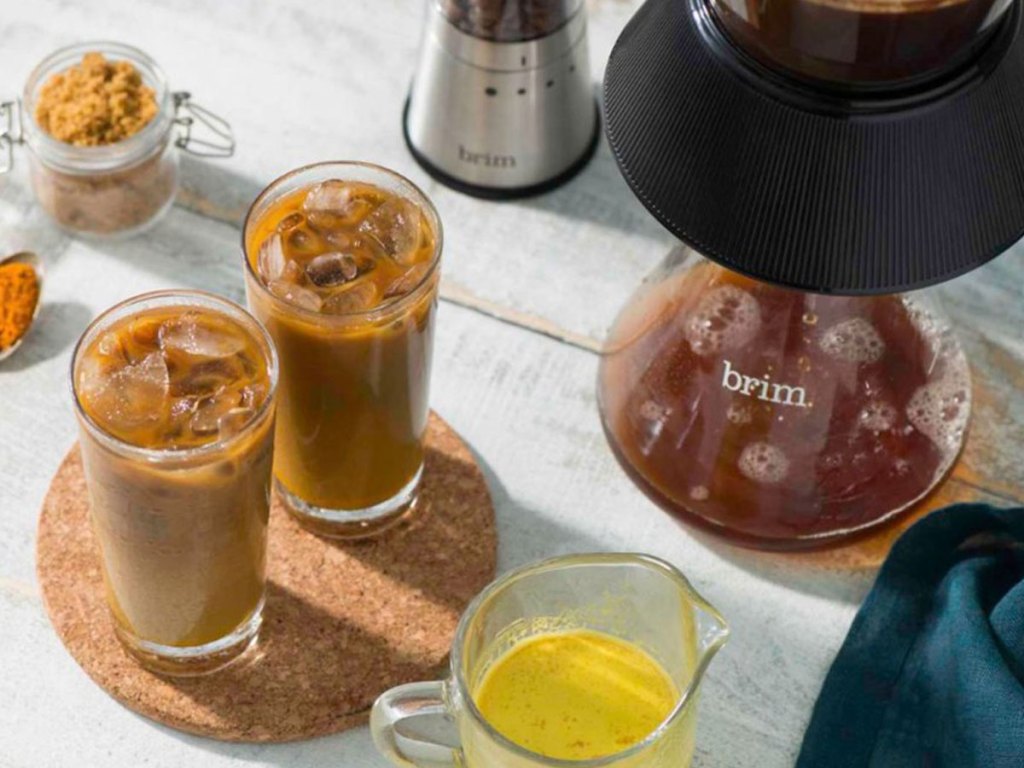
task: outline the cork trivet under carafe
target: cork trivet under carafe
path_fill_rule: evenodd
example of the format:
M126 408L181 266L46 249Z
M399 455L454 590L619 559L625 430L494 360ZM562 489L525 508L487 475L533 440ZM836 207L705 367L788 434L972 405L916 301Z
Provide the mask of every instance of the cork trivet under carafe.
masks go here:
M364 724L374 697L395 684L442 677L457 621L470 600L495 576L496 536L493 506L482 474L467 446L445 422L432 413L427 436L427 455L420 503L411 518L372 541L343 544L316 537L300 528L275 499L271 513L267 602L259 644L241 661L207 677L175 679L150 674L127 656L116 639L106 605L97 551L90 526L84 475L77 445L66 457L53 480L42 509L37 540L37 571L49 617L69 652L96 683L126 707L173 728L226 741L281 742L320 736Z

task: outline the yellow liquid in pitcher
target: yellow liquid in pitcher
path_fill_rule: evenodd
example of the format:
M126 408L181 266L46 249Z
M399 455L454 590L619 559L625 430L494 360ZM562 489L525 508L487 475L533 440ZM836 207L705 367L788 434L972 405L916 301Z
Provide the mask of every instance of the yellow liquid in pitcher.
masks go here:
M679 697L676 687L664 669L639 647L602 633L586 629L537 635L516 645L491 665L473 696L484 719L509 740L533 752L551 758L569 760L593 759L616 754L644 740L669 716Z

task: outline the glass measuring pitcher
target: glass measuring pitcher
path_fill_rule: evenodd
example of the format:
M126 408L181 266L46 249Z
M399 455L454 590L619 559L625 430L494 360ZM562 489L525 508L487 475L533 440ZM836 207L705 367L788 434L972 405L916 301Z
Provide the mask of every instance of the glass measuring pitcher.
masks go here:
M548 766L639 768L687 768L693 755L698 689L711 659L727 640L729 630L721 615L695 591L679 570L652 556L628 554L587 554L557 558L521 568L494 582L472 602L460 622L452 648L449 680L401 685L381 695L371 714L371 728L377 748L397 766L459 765L468 768L537 768ZM675 703L666 717L647 737L613 754L586 760L555 759L531 751L506 738L483 716L477 702L481 683L497 661L528 639L581 630L593 631L620 640L643 651L667 673L676 691Z

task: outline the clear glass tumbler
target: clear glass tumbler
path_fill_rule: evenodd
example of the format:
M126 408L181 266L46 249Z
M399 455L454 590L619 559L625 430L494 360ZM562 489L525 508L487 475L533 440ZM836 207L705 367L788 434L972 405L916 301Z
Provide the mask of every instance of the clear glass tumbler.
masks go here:
M258 634L264 602L277 360L272 342L258 322L237 305L213 295L190 291L164 291L131 298L100 315L86 330L76 348L70 369L94 533L100 550L102 569L116 634L128 652L144 666L160 673L185 676L208 673L234 660L253 644ZM243 425L203 444L183 448L145 447L127 442L101 426L97 412L90 413L86 392L90 379L91 351L119 343L115 331L149 311L214 316L238 329L249 349L263 358L266 374L262 403L251 409L235 409L248 417ZM171 401L170 390L138 385L120 399L106 400L135 413L174 407L178 401L193 404L186 396ZM221 375L222 359L198 360L189 380L198 389ZM171 361L169 368L172 381L176 374Z
M428 397L442 245L441 223L432 203L416 186L400 175L378 166L352 162L329 162L298 169L271 183L252 204L243 232L244 266L249 307L273 337L282 363L274 474L277 490L292 514L306 527L322 535L341 538L359 538L379 533L399 520L416 502L424 460L424 440L429 410ZM327 313L295 304L272 292L257 271L262 232L288 202L324 181L371 185L416 207L432 232L433 251L414 287L399 297L351 311ZM362 276L351 284L357 286L373 276Z

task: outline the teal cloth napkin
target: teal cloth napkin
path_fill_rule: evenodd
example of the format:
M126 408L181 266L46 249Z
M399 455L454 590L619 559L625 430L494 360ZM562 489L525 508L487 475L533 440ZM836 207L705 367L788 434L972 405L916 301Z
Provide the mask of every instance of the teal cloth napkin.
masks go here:
M959 504L934 512L908 529L894 545L827 676L804 738L796 768L1024 768L1024 508L1001 509L981 504Z

